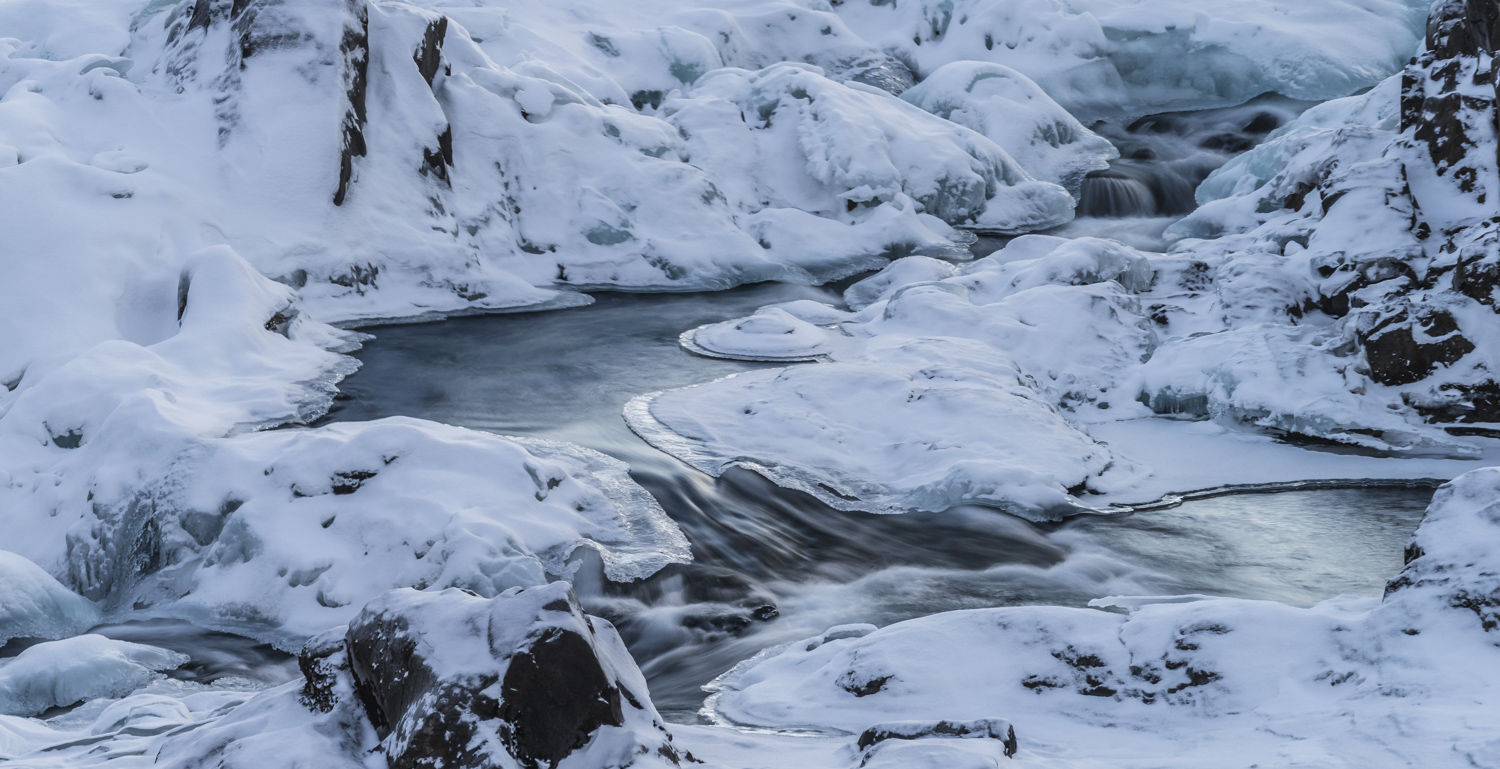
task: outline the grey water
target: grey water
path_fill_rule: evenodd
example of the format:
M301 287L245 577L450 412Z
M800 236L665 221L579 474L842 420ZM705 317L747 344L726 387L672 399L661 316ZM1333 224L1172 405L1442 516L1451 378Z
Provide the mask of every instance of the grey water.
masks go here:
M1205 594L1309 604L1341 594L1375 596L1402 565L1402 550L1431 496L1430 490L1365 488L1239 495L1192 501L1168 510L1036 524L979 506L891 516L841 512L743 470L711 478L652 448L628 430L620 413L627 400L642 393L703 382L768 364L700 358L678 347L678 334L700 324L742 316L765 304L802 298L839 303L837 289L766 283L712 294L642 295L601 293L592 306L543 313L460 318L432 324L380 327L358 355L364 367L342 385L343 395L325 421L366 420L401 414L498 433L572 441L629 462L633 477L653 495L691 540L695 561L634 584L617 585L585 572L575 579L586 608L615 622L648 678L655 703L669 719L692 721L703 698L701 685L766 646L807 637L839 623L867 622L881 625L945 610L1030 604L1081 605L1102 596Z

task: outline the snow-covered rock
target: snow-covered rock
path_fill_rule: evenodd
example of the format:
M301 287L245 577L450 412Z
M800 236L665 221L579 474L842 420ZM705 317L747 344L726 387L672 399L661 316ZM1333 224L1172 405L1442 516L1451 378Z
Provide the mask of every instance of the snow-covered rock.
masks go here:
M938 68L916 85L901 94L901 98L929 112L982 133L1004 149L1034 177L1062 185L1077 198L1085 174L1104 169L1120 154L1108 140L1094 134L1023 74L1002 65L972 61L957 61Z
M162 671L176 668L188 661L186 655L151 646L110 639L97 635L78 635L64 640L50 641L31 646L12 659L0 661L0 714L31 716L59 706L68 706L88 699L122 696L149 683Z
M96 606L65 587L49 574L24 557L0 550L0 647L13 638L61 639L81 633L99 622L101 614Z
M1072 218L1072 201L1058 185L1035 181L1004 149L981 134L932 115L870 87L835 83L807 65L779 64L757 72L720 68L698 79L684 104L670 103L664 107L675 125L688 134L688 151L693 161L740 185L755 185L735 195L740 200L768 200L808 211L832 213L894 200L902 193L921 203L926 212L950 224L1006 232L1023 232L1062 224Z
M368 604L351 623L342 641L316 639L305 654L322 658L315 668L321 675L308 675L308 693L330 685L328 656L346 654L349 673L393 766L488 767L513 761L522 766L555 766L564 761L590 766L622 765L633 761L676 766L679 756L649 699L645 682L611 624L583 614L567 583L556 583L484 599L455 589L433 594L407 590L389 593ZM317 707L329 709L334 704L320 699Z

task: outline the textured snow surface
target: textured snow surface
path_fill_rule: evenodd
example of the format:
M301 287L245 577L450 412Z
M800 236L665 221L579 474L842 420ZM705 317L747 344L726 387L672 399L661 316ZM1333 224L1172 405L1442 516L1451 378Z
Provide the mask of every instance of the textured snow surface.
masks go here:
M1140 114L1241 102L1268 90L1308 100L1335 98L1376 83L1401 66L1418 47L1428 4L1425 0L1342 0L1307 2L1279 0L1221 0L1212 4L1145 0L1051 0L1017 3L1000 0L917 0L910 2L847 0L836 9L850 29L884 49L893 51L923 79L952 63L967 60L997 63L1024 73L1075 114L1095 115L1124 110Z

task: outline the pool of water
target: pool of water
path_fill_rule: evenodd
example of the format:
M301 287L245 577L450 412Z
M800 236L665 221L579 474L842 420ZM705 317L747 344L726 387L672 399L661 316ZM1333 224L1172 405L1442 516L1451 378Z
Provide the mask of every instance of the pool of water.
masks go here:
M1401 565L1402 549L1431 496L1431 490L1365 488L1236 495L1191 501L1173 509L1038 525L980 506L888 517L839 511L741 470L713 479L654 449L629 431L620 413L626 401L637 394L702 382L765 365L696 357L677 346L678 334L697 325L746 315L764 304L802 298L838 303L837 289L764 284L713 294L646 295L600 294L593 306L535 314L460 318L433 324L378 327L359 356L365 367L342 385L343 397L325 421L369 420L400 414L500 433L572 441L629 462L633 475L685 530L696 560L633 585L613 585L585 567L575 582L588 610L614 620L649 679L657 706L672 720L693 720L703 697L700 686L760 649L854 621L884 624L945 610L1029 604L1083 605L1099 596L1203 594L1274 600L1304 606L1339 594L1376 595Z

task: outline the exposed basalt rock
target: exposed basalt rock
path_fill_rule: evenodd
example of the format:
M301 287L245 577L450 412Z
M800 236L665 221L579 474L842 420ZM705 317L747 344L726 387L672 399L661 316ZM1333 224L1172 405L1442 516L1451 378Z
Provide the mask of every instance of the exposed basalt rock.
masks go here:
M358 25L346 26L340 44L340 52L343 63L343 79L349 106L341 125L342 135L338 183L333 200L335 205L342 205L345 200L353 174L353 157L364 157L367 151L364 133L367 116L366 102L368 86L369 43L368 10L362 3L357 10Z
M488 600L458 589L428 594L408 589L393 591L367 605L350 625L344 640L355 688L393 768L439 767L458 769L507 766L514 762L528 768L551 767L584 750L597 765L626 765L644 753L670 766L678 763L677 751L646 696L645 684L610 625L584 616L568 585L559 583L525 590L514 590ZM304 654L307 702L322 703L328 667L339 664L332 652L310 646Z
M1002 742L1005 756L1014 756L1018 746L1013 726L1005 719L991 718L968 721L910 721L883 723L868 728L858 737L857 748L864 751L887 740L913 740L933 737L995 739Z
M433 84L434 79L441 64L441 54L443 41L448 27L448 18L444 16L432 22L427 26L420 44L413 57L420 73L429 86Z
M1358 335L1365 350L1371 378L1383 385L1402 385L1420 381L1433 373L1439 365L1452 364L1476 348L1474 344L1462 336L1452 315L1445 310L1429 310L1413 320L1411 312L1402 311L1377 323L1373 328Z

